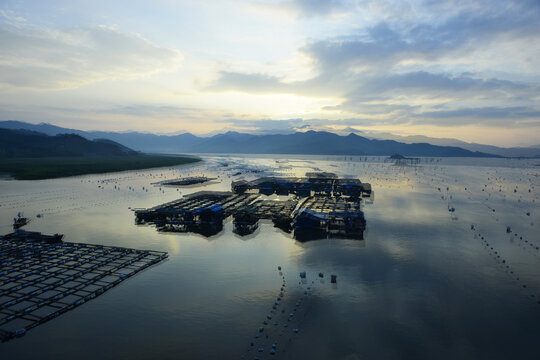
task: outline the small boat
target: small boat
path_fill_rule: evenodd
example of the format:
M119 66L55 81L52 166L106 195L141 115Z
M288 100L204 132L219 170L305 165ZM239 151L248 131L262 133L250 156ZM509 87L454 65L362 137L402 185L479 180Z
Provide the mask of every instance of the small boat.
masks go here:
M19 215L17 218L14 218L13 228L16 230L24 226L30 222L31 221L27 218Z

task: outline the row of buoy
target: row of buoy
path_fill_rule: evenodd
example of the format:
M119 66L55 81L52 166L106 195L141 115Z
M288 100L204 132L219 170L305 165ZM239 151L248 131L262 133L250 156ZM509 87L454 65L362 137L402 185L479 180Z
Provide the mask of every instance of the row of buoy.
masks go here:
M508 274L512 276L512 278L521 283L520 285L523 289L527 289L527 284L522 283L521 279L517 273L513 270L506 260L506 259L502 258L500 252L494 248L492 244L490 244L479 232L475 232L475 237L480 239L487 250L492 254L494 259L502 266ZM534 298L536 297L536 294L533 292L529 294L529 297ZM476 230L475 226L471 224L471 230ZM536 303L540 305L540 300Z
M492 255L494 259L504 267L504 269L516 279L516 281L520 281L520 285L523 289L527 289L529 285L522 283L520 279L508 263L506 259L502 258L500 252L495 249L478 233L478 237L482 240L483 244ZM531 242L527 240L523 240L523 236L519 236L520 241L524 241L532 249L539 249L536 245ZM482 201L483 204L489 209L491 214L495 213L495 208L491 207L486 203ZM509 225L506 229L507 234L513 232L512 228ZM532 291L528 296L535 299L536 294ZM465 191L469 193L472 197L474 195L469 191L467 187L464 187ZM448 194L449 187L446 187L447 193L447 198L451 198L451 194ZM451 212L456 209L448 205L448 210ZM471 225L471 230L477 230L474 224ZM441 187L437 187L437 192L442 193ZM530 216L530 210L525 213L526 216ZM518 237L518 233L514 233L514 237ZM521 198L516 201L521 203ZM513 193L518 193L516 192L517 186ZM445 197L440 196L444 201ZM483 187L487 189L487 184ZM492 195L488 194L488 198ZM483 188L481 191L485 191ZM501 189L498 190L501 192ZM534 199L531 201L534 202ZM537 303L540 304L540 301Z
M249 344L248 353L257 353L274 355L285 352L285 346L292 340L294 335L299 335L302 329L298 326L305 315L305 310L307 306L306 302L312 295L313 288L316 283L315 279L322 281L326 275L322 272L317 273L316 278L309 283L307 280L308 276L307 271L301 271L298 275L300 279L298 285L301 293L294 303L286 300L286 281L281 266L278 266L279 274L283 280L277 296L274 301L270 311L266 315L253 338ZM330 276L332 285L337 283L337 275L331 274ZM271 344L269 348L266 344Z

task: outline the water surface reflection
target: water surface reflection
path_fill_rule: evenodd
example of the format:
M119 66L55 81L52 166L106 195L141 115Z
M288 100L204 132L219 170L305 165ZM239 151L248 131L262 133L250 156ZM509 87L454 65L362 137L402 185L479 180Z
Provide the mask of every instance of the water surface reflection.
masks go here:
M540 305L530 294L540 290L540 255L531 243L538 244L538 168L529 162L494 160L458 160L422 161L418 167L396 167L379 158L349 157L298 157L294 159L269 157L207 157L204 166L119 173L35 182L1 180L0 205L1 233L9 232L13 215L20 211L33 218L27 230L65 234L68 241L169 251L169 260L138 275L91 302L29 332L25 337L0 345L1 357L23 359L78 358L82 359L151 358L237 358L243 356L275 300L283 280L275 270L279 264L294 296L299 272L306 271L314 285L308 313L282 358L342 359L467 358L501 359L535 357ZM148 207L170 201L197 189L154 188L150 183L172 178L203 175L219 179L205 186L205 190L226 191L238 172L247 178L260 176L261 172L298 176L315 169L357 176L373 185L377 200L364 208L367 225L363 240L329 239L299 242L270 223L261 222L252 235L241 237L234 233L233 220L224 221L222 230L210 237L187 233L157 233L153 227L134 226L131 208ZM503 266L471 229L471 223L506 260ZM317 273L338 274L338 284L318 283ZM519 283L510 271L520 272Z

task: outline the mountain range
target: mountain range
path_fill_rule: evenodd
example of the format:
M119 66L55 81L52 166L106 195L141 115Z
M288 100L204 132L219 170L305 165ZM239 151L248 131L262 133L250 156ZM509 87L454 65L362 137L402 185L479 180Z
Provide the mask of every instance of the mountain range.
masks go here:
M477 145L486 151L466 149L460 146L436 145L427 142L433 138L419 138L420 142L410 142L398 141L391 139L377 139L372 137L362 136L352 132L345 136L323 131L296 132L291 134L256 135L236 132L232 131L208 137L202 137L187 133L176 135L158 135L149 133L131 132L117 132L85 131L74 129L69 129L43 123L38 125L16 121L0 121L0 128L21 129L40 132L48 135L69 134L75 134L91 140L98 139L108 139L138 151L160 153L244 153L289 154L344 155L374 155L385 156L395 154L401 154L407 156L468 157L525 156L540 156L540 149L530 148L502 148L486 145L464 143L472 146Z
M42 133L29 130L16 130L0 128L0 158L35 158L46 157L107 156L134 155L138 153L109 139L103 139L89 140L79 135L73 134L59 134L52 136Z
M512 147L506 148L483 144L465 142L457 139L449 138L435 138L419 135L400 136L395 134L370 132L362 135L373 139L378 139L393 140L405 143L428 143L440 146L455 146L472 151L476 151L508 157L540 157L540 144L527 147Z

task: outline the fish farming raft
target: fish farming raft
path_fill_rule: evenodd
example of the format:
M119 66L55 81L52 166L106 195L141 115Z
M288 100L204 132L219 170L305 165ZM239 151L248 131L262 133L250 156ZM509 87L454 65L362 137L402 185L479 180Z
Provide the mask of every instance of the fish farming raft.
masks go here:
M200 184L215 180L215 178L200 177L198 176L196 177L188 177L169 180L162 181L155 183L155 185L172 186L186 186Z
M159 231L193 232L208 236L215 235L223 229L223 220L233 217L234 232L242 236L250 234L256 230L260 219L272 221L275 226L289 233L293 232L297 239L303 239L333 237L362 238L366 225L364 214L361 209L362 199L372 195L371 186L356 179L341 179L330 173L308 173L305 178L261 178L250 182L244 181L235 181L231 184L232 192L217 192L201 191L152 208L135 210L136 224L154 224ZM284 200L269 198L263 195L282 195L288 197Z
M144 269L167 258L167 253L118 247L66 242L62 242L63 235L44 235L39 232L19 231L0 237L0 341L6 341L25 334L29 330L93 299Z
M264 177L250 181L241 180L232 182L231 186L234 193L243 193L253 191L266 195L270 195L274 194L281 195L287 195L292 194L302 196L319 195L337 197L343 196L352 198L369 197L372 191L370 183L362 183L359 179L349 178L338 178L335 174L323 172L308 172L305 177Z

